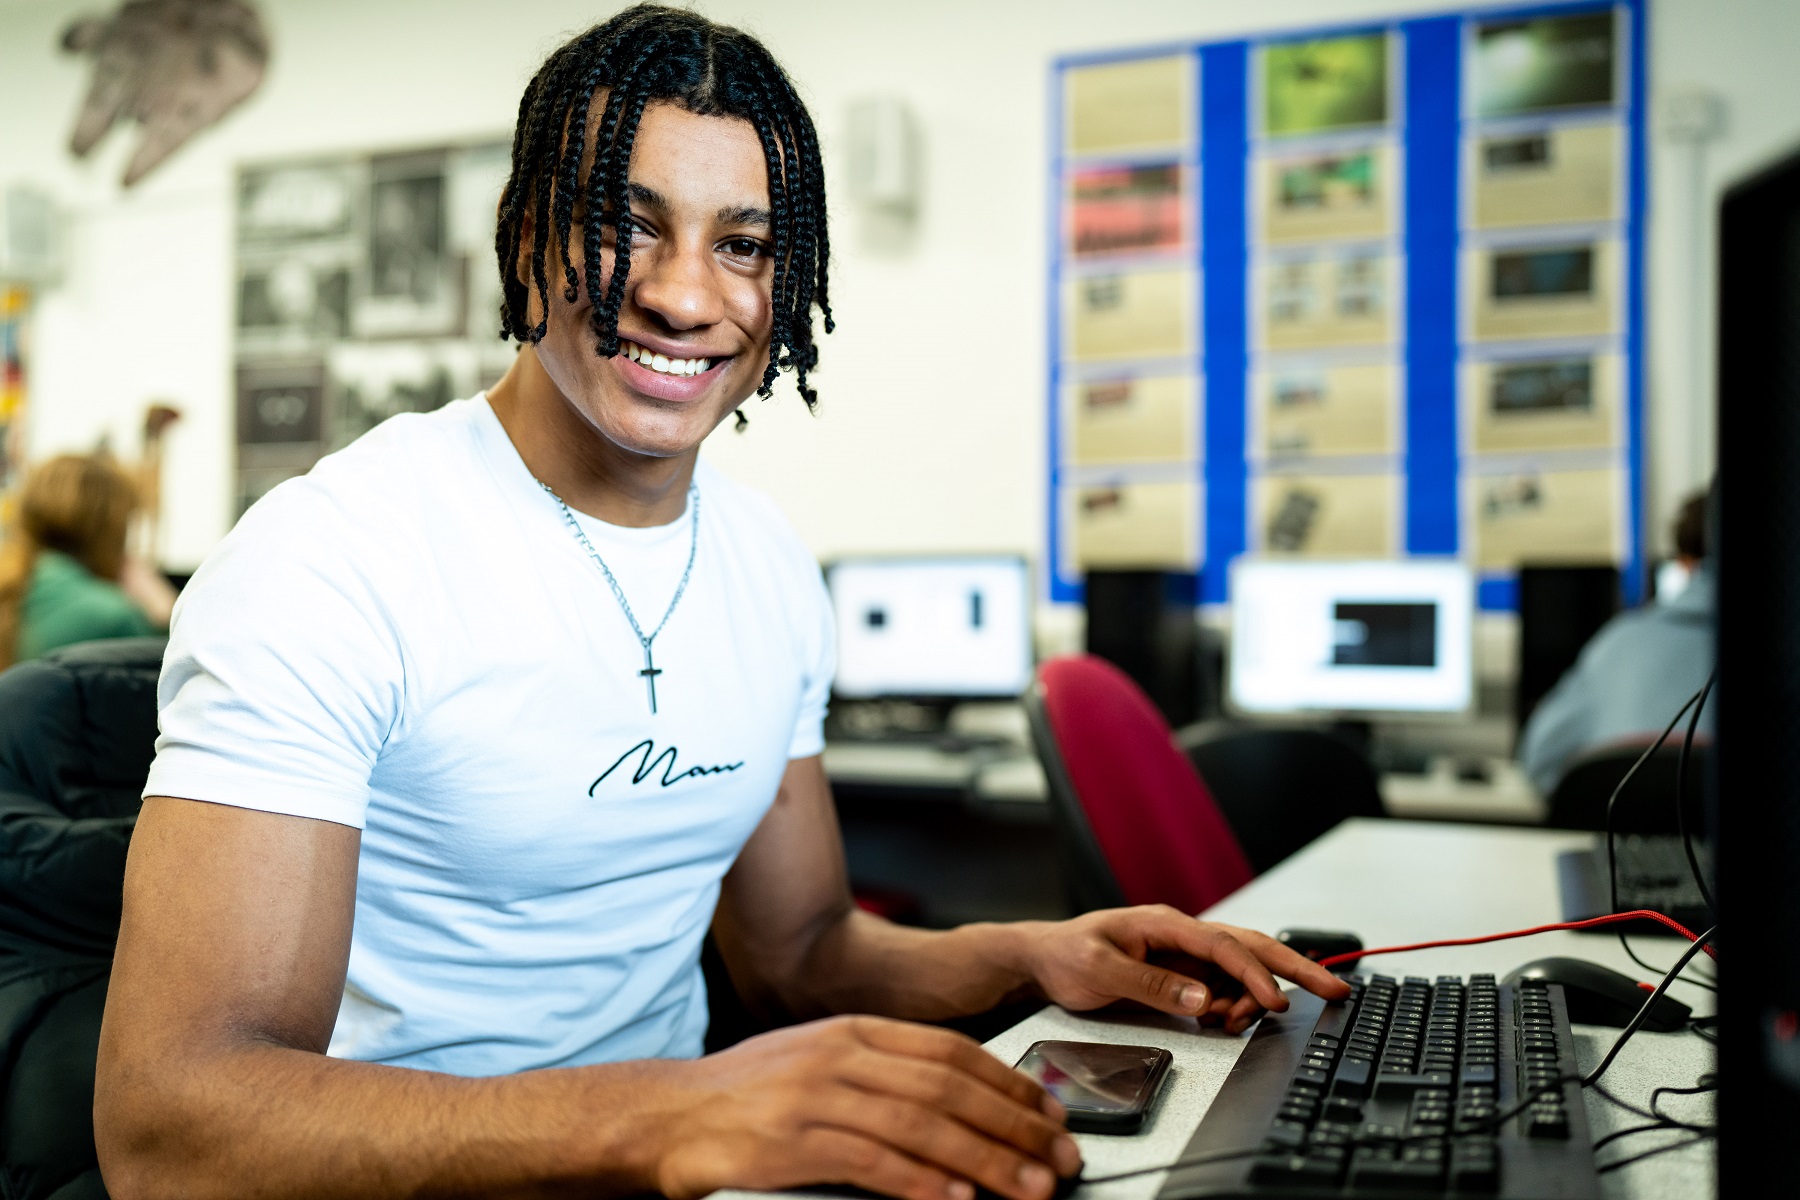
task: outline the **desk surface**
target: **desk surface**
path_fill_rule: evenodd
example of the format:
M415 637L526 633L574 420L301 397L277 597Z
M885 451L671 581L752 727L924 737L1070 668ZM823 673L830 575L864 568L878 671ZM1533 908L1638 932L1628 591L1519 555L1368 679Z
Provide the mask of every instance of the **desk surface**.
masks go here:
M1489 933L1559 920L1554 861L1557 852L1592 845L1592 834L1358 819L1345 824L1208 911L1206 918L1271 930L1289 926L1352 929L1370 946ZM1052 1038L1158 1044L1174 1052L1175 1068L1163 1097L1141 1134L1126 1138L1078 1134L1091 1176L1175 1160L1216 1095L1247 1039L1198 1028L1194 1022L1152 1015L1084 1018L1052 1006L989 1042L988 1049L1010 1064L1036 1039ZM1637 974L1614 937L1560 932L1507 942L1386 956L1369 960L1368 969L1390 975L1504 973L1525 961L1554 954L1585 957ZM1657 1084L1690 1085L1714 1064L1711 1046L1692 1034L1637 1034L1601 1083L1625 1101L1643 1104ZM1605 1196L1706 1198L1715 1192L1712 1144L1704 1143L1601 1176ZM1163 1182L1160 1174L1083 1188L1078 1200L1150 1200ZM1642 1120L1588 1092L1588 1116L1595 1136ZM1576 1026L1577 1057L1583 1069L1591 1068L1610 1045L1616 1030ZM1681 1136L1654 1132L1603 1149L1601 1162ZM1633 942L1650 962L1673 962L1677 944L1665 938L1639 938ZM1709 1098L1677 1097L1671 1111L1710 1120ZM1699 1012L1711 1012L1710 993L1679 984L1675 992Z

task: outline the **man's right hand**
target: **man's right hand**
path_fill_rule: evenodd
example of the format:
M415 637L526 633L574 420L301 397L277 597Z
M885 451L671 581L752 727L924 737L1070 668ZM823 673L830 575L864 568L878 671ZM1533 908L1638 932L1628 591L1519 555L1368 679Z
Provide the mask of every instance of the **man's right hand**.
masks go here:
M1047 1200L1059 1175L1073 1175L1082 1165L1078 1149L1064 1128L1064 1109L1035 1082L995 1059L968 1038L945 1030L875 1017L841 1017L768 1033L673 1072L669 1114L653 1150L654 1185L667 1197L688 1200L727 1186L764 1190L815 1184L849 1184L909 1200L972 1200L976 1184L1010 1200Z

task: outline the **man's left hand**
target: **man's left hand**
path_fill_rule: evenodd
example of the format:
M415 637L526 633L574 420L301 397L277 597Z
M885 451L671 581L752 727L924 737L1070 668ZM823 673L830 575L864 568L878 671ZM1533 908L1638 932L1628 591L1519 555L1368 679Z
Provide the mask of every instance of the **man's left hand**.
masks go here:
M1066 921L1033 927L1026 947L1027 968L1046 997L1064 1008L1082 1012L1125 1000L1169 1014L1192 1017L1241 1034L1267 1011L1284 1011L1289 1005L1275 977L1285 978L1328 1000L1342 999L1351 992L1347 983L1267 935L1250 930L1198 920L1164 905L1097 911Z

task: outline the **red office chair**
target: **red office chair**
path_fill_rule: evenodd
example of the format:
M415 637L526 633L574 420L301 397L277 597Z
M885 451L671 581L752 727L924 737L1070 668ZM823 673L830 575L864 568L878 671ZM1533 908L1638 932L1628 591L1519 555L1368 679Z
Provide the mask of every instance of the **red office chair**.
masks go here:
M1164 719L1143 692L1117 666L1084 654L1044 662L1025 700L1034 742L1045 771L1075 901L1083 910L1125 904L1163 903L1196 914L1249 882L1254 874L1233 833Z

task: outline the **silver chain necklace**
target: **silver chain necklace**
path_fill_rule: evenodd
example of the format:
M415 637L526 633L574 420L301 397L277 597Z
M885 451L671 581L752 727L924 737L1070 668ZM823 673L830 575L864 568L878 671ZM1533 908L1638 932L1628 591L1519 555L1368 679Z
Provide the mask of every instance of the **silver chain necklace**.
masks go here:
M644 651L645 667L637 673L646 679L651 713L657 712L655 679L663 672L654 666L652 645L678 606L689 580L697 550L699 510L699 495L697 484L691 483L687 495L692 524L692 535L688 559L678 586L668 608L655 629L646 635L639 624L618 581L578 523L571 509L551 487L539 480L540 486L559 505L569 529L603 573Z

